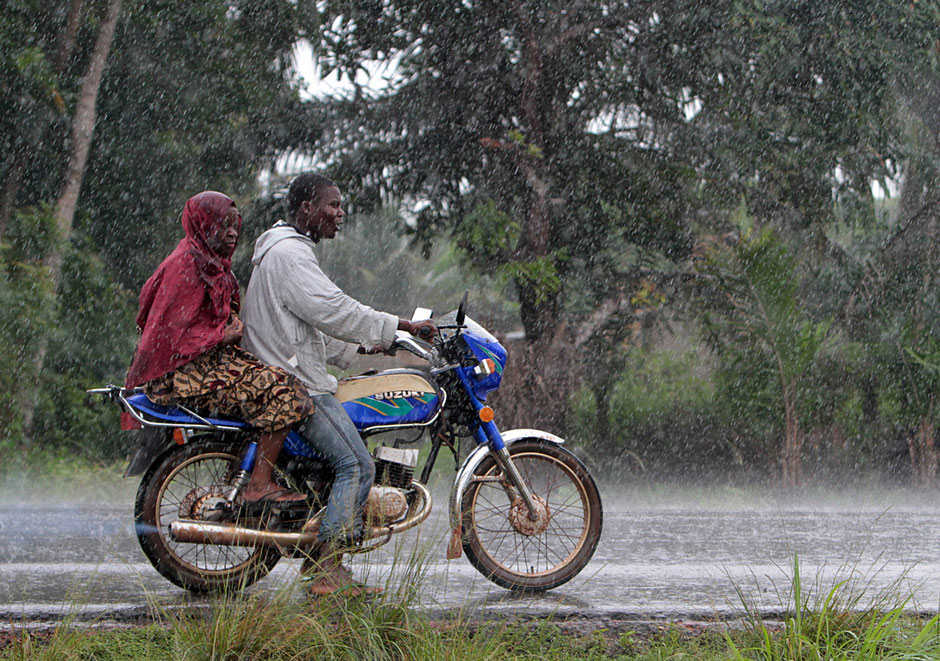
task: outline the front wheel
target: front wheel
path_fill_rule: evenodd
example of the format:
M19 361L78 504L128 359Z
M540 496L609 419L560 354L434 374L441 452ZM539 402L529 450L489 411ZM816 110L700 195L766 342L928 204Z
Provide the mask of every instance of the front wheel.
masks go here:
M176 585L194 592L243 588L266 575L280 559L280 553L276 548L227 546L175 542L169 536L168 525L176 519L227 520L231 515L223 514L219 507L228 492L230 480L238 468L238 459L229 445L210 440L198 440L171 450L153 464L141 481L135 505L135 520L138 539L142 549L157 571Z
M586 467L573 455L556 444L536 439L515 442L508 448L513 463L530 488L537 505L537 517L532 519L526 506L516 494L491 454L481 461L462 499L463 549L472 565L496 584L509 589L532 592L552 589L568 581L580 572L593 555L601 535L602 523L602 505L598 490Z

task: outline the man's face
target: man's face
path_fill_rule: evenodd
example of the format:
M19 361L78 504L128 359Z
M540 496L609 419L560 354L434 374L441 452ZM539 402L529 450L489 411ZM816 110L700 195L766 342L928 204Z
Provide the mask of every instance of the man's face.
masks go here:
M342 197L338 187L332 186L323 190L317 199L303 202L298 215L303 224L304 229L312 236L316 238L331 239L335 237L342 224L345 213L342 208Z

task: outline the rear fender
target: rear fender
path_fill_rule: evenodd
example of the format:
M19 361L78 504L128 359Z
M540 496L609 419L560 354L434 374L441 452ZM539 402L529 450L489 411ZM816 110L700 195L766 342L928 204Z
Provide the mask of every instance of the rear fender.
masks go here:
M452 529L456 530L460 524L461 516L461 503L465 491L472 479L476 469L482 461L489 453L489 446L484 444L479 446L469 454L460 468L453 484L449 498L450 524ZM563 445L564 440L556 435L544 431L532 429L516 429L500 433L507 448L519 441L531 439L543 440Z
M173 429L169 427L146 426L139 431L139 443L138 447L132 456L122 477L128 477L140 475L149 468L153 461L163 453L167 447L173 443Z

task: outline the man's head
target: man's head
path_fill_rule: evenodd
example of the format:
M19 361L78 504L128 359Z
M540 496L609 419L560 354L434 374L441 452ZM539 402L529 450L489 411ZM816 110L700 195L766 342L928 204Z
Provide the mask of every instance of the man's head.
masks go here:
M322 238L333 239L341 225L345 213L342 208L342 196L336 184L324 176L313 173L306 173L295 178L290 186L287 200L291 224L298 230L316 241Z

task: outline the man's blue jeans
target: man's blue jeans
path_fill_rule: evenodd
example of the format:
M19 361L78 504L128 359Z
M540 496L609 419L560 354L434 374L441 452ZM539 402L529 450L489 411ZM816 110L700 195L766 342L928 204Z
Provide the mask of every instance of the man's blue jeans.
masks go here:
M315 413L301 424L298 430L302 437L333 467L335 478L318 535L319 542L335 541L343 543L359 534L363 526L362 517L363 509L374 479L375 469L373 460L346 411L332 394L312 395L316 408Z

